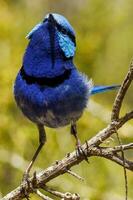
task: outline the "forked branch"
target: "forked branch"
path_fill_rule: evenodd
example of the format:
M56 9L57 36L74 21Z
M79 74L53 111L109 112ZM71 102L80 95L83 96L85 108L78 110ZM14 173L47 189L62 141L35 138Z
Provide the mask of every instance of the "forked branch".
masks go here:
M116 132L127 122L133 118L133 111L130 112L121 117L119 117L123 101L127 91L133 79L133 60L132 60L127 74L119 90L113 105L112 113L111 117L111 121L106 128L105 128L99 132L93 137L86 142L86 143L82 145L82 147L85 153L88 157L96 156L101 157L103 157L112 161L122 166L123 166L123 159L119 152L121 152L121 148L125 151L129 150L133 150L133 143L112 147L101 147L102 143L106 140L110 138L110 136ZM4 197L3 196L2 200L19 200L24 198L26 194L22 191L25 191L28 196L31 193L35 193L37 194L44 199L52 199L40 193L38 189L43 189L48 191L46 184L53 179L65 173L71 172L70 171L71 167L78 164L84 160L84 156L81 155L77 156L77 153L74 151L65 156L63 159L57 162L41 172L36 175L36 177L34 176L30 178L29 184L25 182L23 183L13 191L12 191ZM75 194L74 193L72 197L69 192L70 197L72 198L66 198L68 197L63 194L55 191L56 195L56 197L58 193L58 197L62 199L79 199L79 196ZM128 170L133 171L133 162L127 159L124 160L124 165ZM79 175L75 175L75 177L78 176ZM55 195L54 192L53 195ZM52 189L51 192L52 194Z

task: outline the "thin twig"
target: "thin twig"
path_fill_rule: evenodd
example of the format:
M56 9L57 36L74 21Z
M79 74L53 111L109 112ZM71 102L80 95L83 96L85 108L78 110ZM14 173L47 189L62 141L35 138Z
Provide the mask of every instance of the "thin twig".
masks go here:
M121 140L119 136L117 131L116 130L116 135L120 146L121 148L121 155L123 162L123 169L124 173L125 185L125 200L129 199L128 198L128 185L127 174L125 164L125 158L124 151Z
M110 152L110 148L98 147L94 147L90 149L92 150L91 151L90 156L96 156L103 157L117 163L118 164L122 166L123 166L123 160L121 156L115 152L111 151L114 149L112 147ZM125 160L125 165L126 169L131 170L129 171L133 171L133 162L126 159Z
M125 124L126 122L132 119L133 119L133 111L132 111L128 113L127 113L122 117L119 119L119 122L123 123L121 125Z
M73 200L79 200L80 198L80 196L79 195L75 193L76 194L72 194L69 192L64 193L54 190L51 188L45 185L41 187L43 188L41 189L43 189L48 192L57 197L67 200L67 199L70 200L68 199Z
M44 200L55 200L43 194L38 190L37 189L35 193Z
M110 147L101 147L99 148L104 149L110 152L120 152L121 151L121 147L119 144L118 146ZM133 143L129 143L129 144L122 145L122 147L124 151L127 150L132 150L133 148Z
M83 178L71 170L67 170L65 171L79 180L84 181L84 178Z

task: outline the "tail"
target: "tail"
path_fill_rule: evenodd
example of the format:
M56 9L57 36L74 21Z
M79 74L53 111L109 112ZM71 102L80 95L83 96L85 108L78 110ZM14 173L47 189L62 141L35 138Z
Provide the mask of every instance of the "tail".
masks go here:
M120 88L120 85L113 85L111 86L94 86L91 91L91 95L93 95L99 93L105 92L111 90L115 90Z

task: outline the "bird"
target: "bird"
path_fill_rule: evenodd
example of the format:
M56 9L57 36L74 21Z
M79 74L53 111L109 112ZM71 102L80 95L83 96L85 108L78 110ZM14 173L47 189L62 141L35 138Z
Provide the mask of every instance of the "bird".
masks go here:
M77 134L77 129L76 125L78 120L82 115L87 105L89 99L91 95L119 88L119 85L103 86L94 86L93 81L84 74L79 71L76 67L73 60L76 49L76 34L72 26L64 16L56 13L48 13L41 22L36 25L28 34L26 37L29 41L23 57L22 65L16 77L14 84L14 95L17 105L25 116L34 123L35 123L38 129L39 137L39 145L32 159L24 173L24 177L28 177L31 169L39 153L46 141L46 134L45 127L56 128L70 125L71 134L76 138L76 148L82 154L81 144Z

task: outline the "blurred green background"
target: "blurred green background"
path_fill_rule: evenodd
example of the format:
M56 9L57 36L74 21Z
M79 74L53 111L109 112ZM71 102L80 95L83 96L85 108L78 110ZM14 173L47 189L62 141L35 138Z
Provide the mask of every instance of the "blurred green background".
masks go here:
M38 144L38 136L36 127L24 117L16 106L13 95L13 83L17 73L21 65L24 51L28 42L25 38L26 35L36 23L40 22L48 12L56 12L65 16L71 23L75 29L77 40L77 49L75 62L79 70L85 73L90 77L92 77L95 84L119 84L123 79L128 69L129 64L133 54L133 0L94 0L75 0L71 1L65 0L12 0L0 0L0 196L4 195L19 185L21 181L23 172L31 158ZM74 167L73 170L85 178L85 182L81 182L67 174L55 179L47 184L60 191L78 192L83 200L110 200L115 199L120 200L124 200L124 177L122 167L110 161L95 157L90 159L89 165L84 162L79 165ZM110 118L110 113L116 92L114 91L109 93L97 95L92 97L89 105L84 114L78 123L78 132L82 142L96 134L100 130L105 127ZM32 171L46 168L56 160L61 159L68 152L74 150L75 143L74 139L69 133L70 126L55 130L47 129L47 142L39 156L37 161L34 166ZM123 143L131 142L133 138L133 124L131 121L119 131ZM133 87L131 87L128 92L123 105L122 113L132 110L133 105L133 98L132 91ZM128 171L129 200L133 198L133 192L132 188L133 182L133 174ZM105 145L113 146L118 143L115 135L111 141ZM133 151L127 151L126 156L132 160L133 158ZM39 199L36 195L32 195L32 200Z

